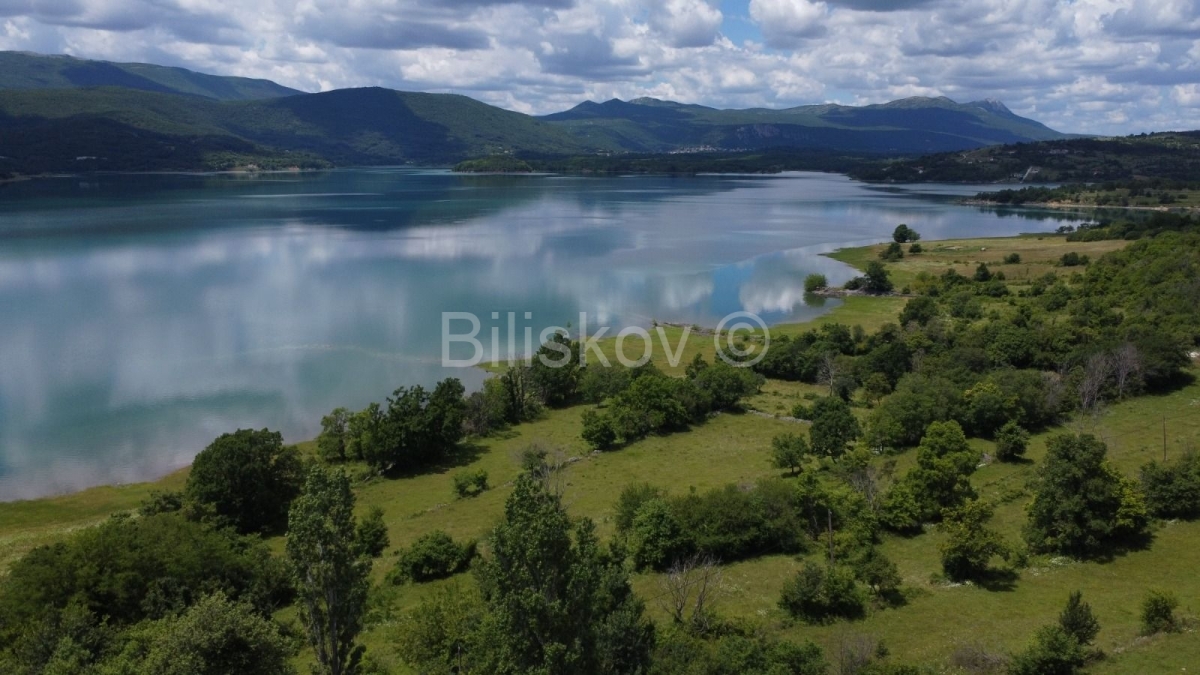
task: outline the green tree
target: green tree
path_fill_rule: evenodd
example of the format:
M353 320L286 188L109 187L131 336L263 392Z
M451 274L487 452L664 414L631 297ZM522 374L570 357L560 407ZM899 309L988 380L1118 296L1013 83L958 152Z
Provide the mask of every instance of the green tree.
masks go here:
M264 430L241 430L218 437L195 458L184 489L185 500L193 507L190 511L231 525L241 533L278 532L286 525L289 504L296 498L303 480L303 470L299 454L294 447L284 446L281 433Z
M665 569L676 561L691 552L692 544L666 501L662 499L653 499L641 505L635 516L630 533L630 554L634 564L639 569Z
M996 456L1000 461L1011 462L1025 455L1030 438L1030 434L1012 419L1002 426L996 435Z
M881 262L877 261L869 262L865 271L863 287L868 293L879 294L891 293L894 287L890 278L890 274Z
M908 301L901 313L899 320L902 327L914 322L922 326L926 325L939 315L939 309L934 298L927 296L919 296Z
M895 229L893 233L893 241L900 244L918 241L921 237L919 233L909 227L905 224L900 224Z
M317 438L317 451L322 460L332 463L345 461L348 457L347 451L348 425L352 413L343 406L335 409L321 420L322 430Z
M1040 473L1040 482L1029 510L1029 520L1025 529L1025 538L1033 550L1080 556L1096 555L1115 545L1144 533L1146 522L1144 498L1133 482L1124 478L1105 461L1107 447L1092 435L1060 434L1047 441L1047 457Z
M790 433L786 433L774 437L772 441L772 465L776 468L789 471L793 474L799 473L802 469L812 451L808 441L801 435Z
M996 556L1007 557L1008 549L999 533L986 527L987 522L993 514L992 508L979 500L972 500L955 509L949 509L943 512L942 530L946 536L940 547L943 570L949 578L955 581L974 580L980 579L987 573L991 559Z
M1083 647L1076 638L1059 625L1055 624L1042 627L1036 634L1033 643L1023 652L1015 656L1009 666L1009 675L1074 675L1085 664L1086 656Z
M810 274L806 276L804 284L805 292L811 293L828 288L828 281L825 275L821 274Z
M992 275L986 263L980 263L975 270L973 277L974 281L982 283L990 281L992 279Z
M886 375L876 372L872 372L865 380L863 384L863 391L869 403L877 405L883 398L892 392L892 387Z
M834 397L821 397L814 402L811 413L810 441L814 452L836 459L844 454L849 444L861 436L861 428L848 405L842 399Z
M584 411L582 418L582 439L592 448L598 450L606 450L612 448L616 443L617 439L612 420L607 413L594 409L589 409Z
M484 671L498 674L615 673L637 672L648 668L654 637L653 625L643 615L643 604L634 596L621 562L601 551L591 520L583 519L573 529L562 503L536 476L521 474L506 502L504 517L491 534L491 555L479 566L478 579L486 610L483 626Z
M287 675L295 672L288 661L295 650L274 622L259 615L247 604L233 602L220 592L202 598L179 617L165 619L153 627L154 638L150 641L148 652L134 670L149 675L225 675L231 673L250 675Z
M383 518L384 512L380 507L376 506L371 508L368 512L359 522L356 529L355 539L359 555L370 558L379 558L390 543L386 525Z
M319 672L331 675L353 675L359 672L364 647L354 644L363 624L369 583L370 563L359 555L353 511L355 499L347 475L313 466L309 471L303 492L292 505L289 514L286 554L293 572L300 611L301 622L318 661Z
M389 580L396 585L409 582L420 583L449 577L465 570L476 555L476 546L474 542L460 544L454 541L450 535L439 529L421 536L410 546L400 551L394 568L389 574Z
M904 253L900 243L891 242L884 250L880 252L879 257L881 260L893 262L903 259Z
M795 577L785 584L778 606L793 617L815 624L828 623L837 618L855 619L864 615L866 601L861 588L857 585L854 572L847 567L839 566L824 567L808 561Z
M1070 595L1066 606L1059 617L1059 625L1083 646L1088 646L1093 643L1100 630L1100 625L1093 612L1090 605L1082 600L1082 592L1074 591Z

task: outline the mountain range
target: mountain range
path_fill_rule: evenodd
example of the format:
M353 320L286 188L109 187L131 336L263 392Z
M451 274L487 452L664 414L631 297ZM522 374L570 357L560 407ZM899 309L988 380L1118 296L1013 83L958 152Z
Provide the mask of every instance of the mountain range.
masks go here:
M306 93L263 80L212 75L148 64L129 64L0 51L0 173L105 170L225 169L253 164L262 167L393 164L445 165L469 158L499 155L531 157L794 149L880 155L912 155L973 149L995 144L1060 139L1068 136L1015 114L997 100L960 104L946 98L914 98L868 106L813 105L784 109L725 110L647 98L583 103L567 111L538 117L501 109L461 95L405 92L373 87Z

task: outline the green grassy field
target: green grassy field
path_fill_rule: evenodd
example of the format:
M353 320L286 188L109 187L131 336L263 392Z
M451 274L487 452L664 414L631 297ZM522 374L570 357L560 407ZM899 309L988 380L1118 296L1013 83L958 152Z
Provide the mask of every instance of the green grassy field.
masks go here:
M841 644L862 635L884 641L896 662L928 664L944 672L956 672L951 665L956 649L977 648L1001 654L1022 648L1038 627L1055 620L1070 590L1082 590L1104 626L1097 643L1108 656L1088 672L1126 674L1183 670L1200 664L1200 642L1193 632L1147 639L1138 637L1140 601L1148 588L1172 588L1182 600L1181 614L1194 618L1200 608L1200 523L1170 522L1157 527L1152 546L1103 564L1034 557L1012 584L998 588L946 584L934 579L940 568L937 530L909 538L885 535L883 550L900 568L909 601L899 608L872 611L864 620L818 627L791 624L775 606L781 589L803 562L789 556L773 556L727 565L723 571L717 610L726 617L756 618L788 638L813 640L825 647L832 662ZM397 550L430 530L443 529L457 538L484 538L501 513L523 449L537 443L561 458L564 501L572 516L594 518L602 537L611 536L613 506L623 486L644 480L678 494L778 475L768 462L770 439L801 424L769 415L786 415L796 403L823 390L813 385L770 381L749 401L747 414L721 414L685 433L651 437L614 452L592 453L579 438L583 406L547 412L541 419L468 444L458 465L406 479L362 479L357 487L359 509L383 508L392 546L374 566L373 620L363 639L374 659L397 672L406 672L394 651L397 621L404 612L437 590L472 583L468 575L426 585L395 587L383 581ZM1093 432L1108 442L1111 461L1128 476L1165 451L1171 457L1200 444L1200 381L1166 395L1138 398L1110 406L1094 419L1069 422L1065 428ZM95 523L112 513L131 509L154 489L178 489L187 473L180 472L153 483L90 490L72 495L0 505L0 569L30 549ZM952 266L968 274L980 260L990 263L1018 251L1031 275L1072 271L1051 266L1068 249L1096 256L1123 243L1069 244L1062 237L1033 237L925 243L929 252L889 265L897 281ZM997 505L992 525L1014 545L1019 543L1030 484L1044 459L1046 434L1035 436L1024 464L988 464L971 478L980 494ZM863 325L868 331L897 316L904 299L854 296L819 320ZM462 468L487 470L491 489L473 499L455 499L451 476ZM660 576L640 573L633 582L653 616L662 617ZM833 256L856 265L875 258L880 246L839 252ZM712 358L711 334L690 342L679 369L697 352ZM913 450L896 458L900 472L913 461ZM674 346L683 329L663 327ZM778 327L782 334L807 329L801 325ZM294 616L290 608L279 615L284 621ZM271 547L282 550L282 538L275 538ZM989 452L990 442L971 441ZM350 466L353 475L366 475L358 467Z

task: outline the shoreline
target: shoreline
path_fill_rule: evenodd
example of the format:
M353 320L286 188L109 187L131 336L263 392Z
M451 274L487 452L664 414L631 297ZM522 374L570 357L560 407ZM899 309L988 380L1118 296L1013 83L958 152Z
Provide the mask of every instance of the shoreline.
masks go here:
M828 288L812 294L819 297L841 300L842 304L816 316L797 321L790 321L773 324L770 328L782 335L789 335L808 327L817 327L824 324L842 322L863 324L878 317L864 316L878 312L876 305L896 305L915 296L902 294L898 290L888 294L877 295L858 291L848 291L842 288ZM50 493L32 498L0 501L0 510L15 505L28 505L57 500L67 500L93 492L138 490L149 491L171 489L174 482L180 482L192 466L190 461L164 475L145 480L122 483L103 483L78 489ZM819 255L835 260L861 272L865 269L857 255L884 244L877 243L864 246L844 246ZM931 247L942 242L977 242L1003 240L1015 241L1023 238L1057 236L1045 233L1026 233L1001 237L987 236L928 241L924 243ZM699 335L711 336L715 328L687 325ZM297 446L314 446L316 438L310 438L290 443ZM682 329L685 325L658 321L658 325L675 330ZM498 372L485 363L474 366L489 373ZM616 342L614 337L602 339L601 344L610 346ZM915 257L903 259L913 263ZM900 307L896 306L894 314L898 314Z
M1082 204L1066 202L1025 202L1017 204L1008 203L1008 204L985 200L975 199L967 199L957 203L968 206L986 206L996 208L1045 208L1061 210L1110 210L1162 212L1166 213L1175 212L1189 213L1200 212L1200 207L1186 206L1134 206Z

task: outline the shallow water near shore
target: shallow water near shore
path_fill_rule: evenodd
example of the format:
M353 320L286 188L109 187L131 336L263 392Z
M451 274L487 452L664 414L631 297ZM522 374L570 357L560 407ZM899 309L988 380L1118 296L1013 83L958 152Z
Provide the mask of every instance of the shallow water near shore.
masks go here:
M290 443L315 436L321 416L336 406L360 407L400 386L431 384L450 374L477 388L482 371L442 368L442 312L469 312L480 316L484 343L498 326L499 354L508 353L506 315L515 312L518 352L525 327L578 326L585 311L590 329L666 322L713 325L730 312L752 311L771 323L809 319L837 306L838 300L805 300L803 277L817 271L839 285L857 273L820 253L886 239L902 221L931 239L1050 231L1078 216L1037 210L996 211L953 203L982 189L970 186L869 186L835 175L647 177L476 176L406 169L362 169L310 174L97 176L32 180L0 186L0 501L27 498L99 484L152 478L184 465L216 435L242 427L278 429Z

